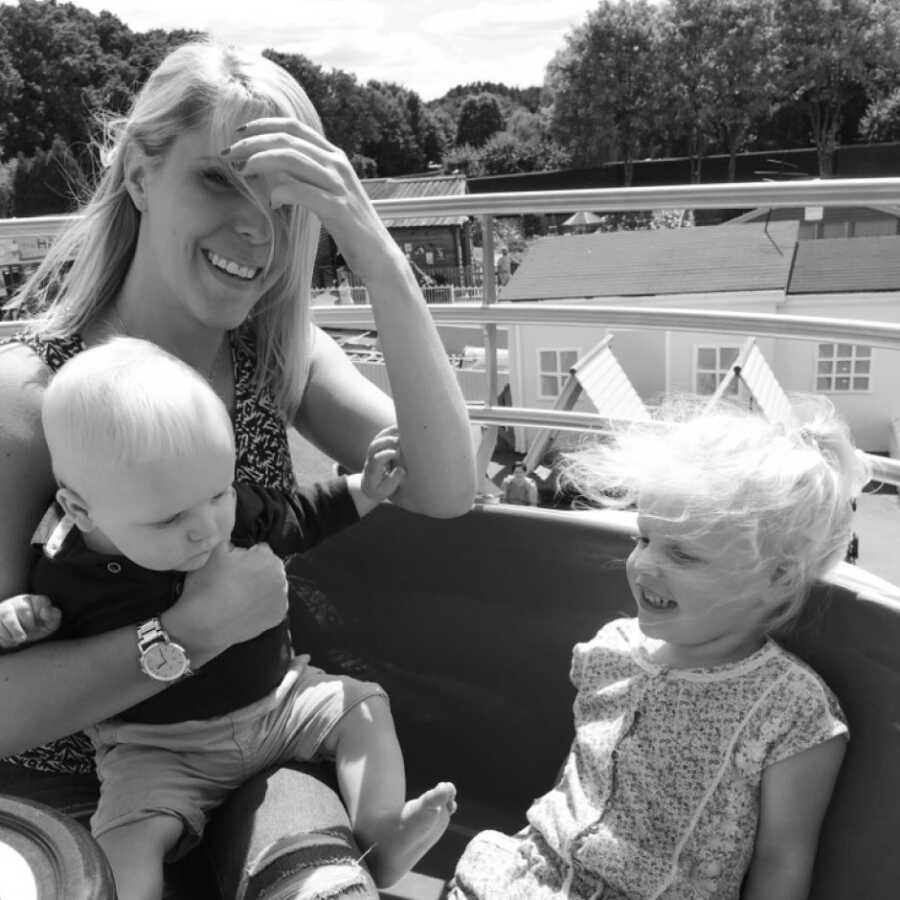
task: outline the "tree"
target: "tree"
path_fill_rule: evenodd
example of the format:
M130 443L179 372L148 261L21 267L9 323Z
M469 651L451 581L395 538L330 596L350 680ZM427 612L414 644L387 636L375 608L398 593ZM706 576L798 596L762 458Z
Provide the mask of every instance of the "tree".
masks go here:
M884 80L886 71L896 73L897 59L898 11L893 0L793 0L789 3L770 0L776 44L774 57L785 100L797 102L806 114L819 161L819 175L829 178L833 173L833 161L846 106L859 90L878 87Z
M375 137L363 146L363 152L376 161L379 175L385 177L423 171L427 162L423 148L418 141L409 118L409 104L410 92L398 85L370 80L367 84L367 102L377 129Z
M734 182L737 152L744 148L753 126L774 109L777 102L777 89L769 73L771 32L763 0L674 0L671 6L670 35L667 46L670 63L668 83L675 85L675 111L680 133L687 136L688 149L693 158L693 181L699 181L702 152L706 145L722 144L729 154L729 180Z
M867 109L860 123L859 130L860 138L868 142L887 142L900 140L900 87L889 94L872 102Z
M39 149L32 157L18 156L14 174L14 215L20 217L66 213L74 210L85 190L85 176L77 161L66 143L60 136L55 136L49 151Z
M588 16L587 22L567 35L565 45L548 65L545 87L551 101L552 128L560 144L570 148L574 165L597 165L618 157L624 161L626 186L631 183L634 159L649 154L659 133L659 81L657 70L659 43L659 14L657 8L642 0L612 2L604 0Z
M12 111L13 106L17 104L21 96L24 85L23 79L13 64L11 57L6 47L8 41L8 37L2 23L0 23L0 159L3 155L3 149L7 133L10 127L15 127L16 119Z
M468 144L474 147L481 147L496 133L503 129L504 121L497 98L492 94L487 92L468 96L461 107L457 124L456 145Z

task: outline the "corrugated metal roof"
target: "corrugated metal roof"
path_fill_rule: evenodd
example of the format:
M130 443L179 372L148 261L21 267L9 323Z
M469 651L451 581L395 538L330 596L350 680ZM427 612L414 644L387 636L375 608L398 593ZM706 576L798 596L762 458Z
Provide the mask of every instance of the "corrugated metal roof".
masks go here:
M501 300L525 301L606 296L633 296L709 292L784 289L787 283L798 230L796 222L736 225L546 237L531 245L513 277L498 295Z
M463 195L467 193L467 183L464 175L441 175L404 178L363 179L362 182L371 200ZM387 220L388 228L454 225L461 225L467 220L467 216L441 216L439 217L412 217Z
M810 240L799 242L793 271L788 289L789 294L900 290L900 236L881 236Z

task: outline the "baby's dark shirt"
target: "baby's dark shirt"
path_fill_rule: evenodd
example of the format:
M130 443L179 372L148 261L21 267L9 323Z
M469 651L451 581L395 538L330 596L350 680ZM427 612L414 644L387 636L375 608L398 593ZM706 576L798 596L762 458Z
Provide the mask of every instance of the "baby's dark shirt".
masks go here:
M121 556L101 554L86 547L81 533L56 503L47 511L32 540L35 554L29 591L47 595L63 614L58 638L84 637L139 623L161 614L176 602L184 586L185 572L152 572ZM249 641L232 646L188 677L117 716L127 721L154 724L210 718L228 713L262 698L280 683L293 656L287 619ZM327 537L360 520L344 478L291 492L248 484L236 484L236 516L231 543L246 548L265 541L280 558L308 550Z

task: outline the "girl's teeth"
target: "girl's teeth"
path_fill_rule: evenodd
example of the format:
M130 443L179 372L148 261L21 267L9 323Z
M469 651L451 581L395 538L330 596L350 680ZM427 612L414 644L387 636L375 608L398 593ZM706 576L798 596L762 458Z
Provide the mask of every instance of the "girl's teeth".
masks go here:
M648 605L656 609L665 609L674 606L674 603L655 594L645 590L643 594L644 598Z

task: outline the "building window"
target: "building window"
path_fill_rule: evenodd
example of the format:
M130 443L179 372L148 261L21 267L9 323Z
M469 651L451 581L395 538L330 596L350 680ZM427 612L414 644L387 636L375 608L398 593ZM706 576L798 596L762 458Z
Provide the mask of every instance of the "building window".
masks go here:
M546 399L556 399L559 395L565 382L568 377L570 368L578 361L579 351L567 349L565 350L539 350L539 396Z
M696 356L695 377L696 393L703 395L711 395L715 392L723 378L730 373L739 353L739 347L725 346L714 347L707 346L696 348ZM728 393L736 394L738 389L738 382L736 378L729 387Z
M818 345L818 354L816 376L816 390L826 392L841 392L868 391L870 386L872 347L863 345L824 343Z

